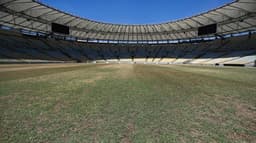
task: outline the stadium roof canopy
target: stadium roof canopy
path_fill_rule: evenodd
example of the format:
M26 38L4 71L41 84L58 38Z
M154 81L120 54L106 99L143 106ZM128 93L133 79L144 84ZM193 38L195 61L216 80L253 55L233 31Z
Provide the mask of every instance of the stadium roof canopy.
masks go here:
M185 39L198 38L198 28L204 26L217 23L217 34L219 35L240 32L248 30L255 30L256 24L256 0L237 0L220 7L201 14L175 21L171 21L166 23L142 25L127 25L106 23L94 21L76 16L59 10L35 0L0 0L0 24L13 27L48 33L51 33L51 23L56 23L68 26L70 27L70 36L78 37L84 39L92 39L118 41L149 41L168 40Z

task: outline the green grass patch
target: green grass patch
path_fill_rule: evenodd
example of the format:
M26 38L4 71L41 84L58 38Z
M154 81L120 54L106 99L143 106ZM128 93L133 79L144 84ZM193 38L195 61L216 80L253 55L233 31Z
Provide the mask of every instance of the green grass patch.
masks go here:
M224 68L181 66L128 65L118 65L83 65L72 67L52 67L40 69L34 69L0 72L0 110L1 114L0 127L0 142L105 142L169 142L225 142L229 143L238 142L254 142L256 138L256 81L256 69L238 68Z

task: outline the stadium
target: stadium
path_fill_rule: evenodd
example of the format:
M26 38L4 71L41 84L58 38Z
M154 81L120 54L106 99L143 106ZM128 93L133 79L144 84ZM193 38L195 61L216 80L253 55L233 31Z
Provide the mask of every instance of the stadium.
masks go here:
M234 0L221 6L196 15L177 20L154 24L118 24L96 21L69 13L37 0L0 0L0 109L1 113L0 128L0 142L121 142L125 143L140 142L236 142L256 143L256 15L256 0Z

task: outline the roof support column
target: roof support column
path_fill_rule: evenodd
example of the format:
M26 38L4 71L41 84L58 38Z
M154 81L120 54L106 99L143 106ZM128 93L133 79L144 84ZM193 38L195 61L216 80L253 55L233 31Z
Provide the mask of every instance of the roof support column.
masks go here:
M15 15L12 15L12 19L14 27L15 28L16 28L16 24Z

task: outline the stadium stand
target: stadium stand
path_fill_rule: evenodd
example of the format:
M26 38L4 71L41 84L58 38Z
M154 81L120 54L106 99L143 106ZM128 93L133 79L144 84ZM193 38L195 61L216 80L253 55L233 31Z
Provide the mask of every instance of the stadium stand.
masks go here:
M81 62L104 63L150 64L189 64L230 66L255 66L256 46L256 31L255 27L256 19L256 4L254 0L237 0L215 9L195 16L176 21L159 24L147 25L131 25L111 24L93 21L75 16L48 6L39 1L29 0L5 0L0 2L0 15L1 19L0 24L0 59L5 62L30 61L27 63L36 62ZM216 33L208 33L205 35L200 35L198 30L211 25L217 26ZM63 33L56 33L51 27L53 23L61 26L68 30ZM54 15L47 14L49 10L55 13ZM79 25L91 25L82 27Z
M124 44L101 44L97 44L51 39L53 38L43 38L21 35L23 34L12 33L8 33L5 31L1 30L0 39L1 59L12 59L19 60L17 59L26 60L41 60L59 62L71 61L82 62L113 63L138 63L142 64L146 63L165 64L187 64L210 65L231 65L250 66L254 65L256 58L255 35L251 35L249 39L248 35L245 36L231 37L224 40L219 39L217 40L198 43L168 44L155 45L141 44L143 45Z

